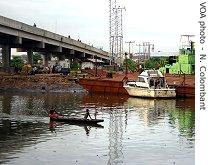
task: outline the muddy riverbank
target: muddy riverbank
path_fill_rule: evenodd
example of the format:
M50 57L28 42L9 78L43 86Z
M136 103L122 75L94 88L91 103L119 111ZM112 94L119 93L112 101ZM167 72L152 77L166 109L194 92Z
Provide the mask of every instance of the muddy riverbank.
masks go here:
M0 75L0 90L13 90L40 91L81 91L85 92L85 91L73 78L69 76L65 76L57 74L38 74L36 75L30 75L26 76L22 75Z

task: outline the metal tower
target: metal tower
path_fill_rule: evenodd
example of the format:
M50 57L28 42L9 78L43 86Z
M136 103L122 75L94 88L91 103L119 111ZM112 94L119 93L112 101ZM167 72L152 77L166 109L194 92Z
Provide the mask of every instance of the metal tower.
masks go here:
M110 35L109 37L110 55L112 58L113 62L115 62L118 64L120 64L122 62L123 52L123 36L122 19L122 11L126 9L119 6L117 8L117 1L115 0L109 0L109 35Z
M186 49L191 47L191 43L193 39L194 36L195 38L195 35L181 35L180 42L180 48L178 49Z
M149 42L143 42L143 55L144 57L142 58L146 59L150 59L151 51L153 52L154 50L154 44L152 44Z

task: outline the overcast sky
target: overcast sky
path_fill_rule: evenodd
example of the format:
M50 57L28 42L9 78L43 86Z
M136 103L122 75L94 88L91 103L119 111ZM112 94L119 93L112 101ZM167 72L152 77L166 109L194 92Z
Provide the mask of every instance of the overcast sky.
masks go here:
M0 15L26 23L31 25L35 22L38 27L67 36L69 35L74 39L79 39L88 44L92 44L96 47L103 47L104 50L109 51L109 0L0 0ZM118 0L119 5L126 8L123 14L123 27L124 41L135 41L136 45L134 43L130 51L137 52L139 47L135 46L143 41L147 41L155 44L155 51L178 51L180 38L181 34L195 34L197 22L197 17L199 5L195 0ZM124 43L124 50L128 52L128 45Z

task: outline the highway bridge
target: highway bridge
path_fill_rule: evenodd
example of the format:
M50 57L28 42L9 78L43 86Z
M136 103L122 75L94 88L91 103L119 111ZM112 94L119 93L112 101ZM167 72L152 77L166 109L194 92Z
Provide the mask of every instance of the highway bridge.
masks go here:
M2 62L3 67L10 67L11 52L11 48L18 48L27 52L28 62L29 64L33 64L32 56L34 52L41 52L44 56L45 65L47 65L52 56L57 56L60 60L67 59L76 59L74 58L83 59L88 59L88 58L101 60L106 63L109 63L111 59L107 52L84 43L79 40L72 39L70 36L63 36L43 29L36 27L36 25L30 25L14 20L1 16L0 17L0 46L2 49Z

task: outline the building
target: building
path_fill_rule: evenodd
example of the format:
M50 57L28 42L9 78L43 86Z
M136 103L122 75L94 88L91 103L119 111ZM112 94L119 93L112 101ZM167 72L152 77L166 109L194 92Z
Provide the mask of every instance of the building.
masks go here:
M195 72L195 48L194 44L196 44L192 41L188 41L188 44L183 45L180 49L179 51L179 55L176 59L174 63L165 65L165 67L160 68L160 70L163 74L167 73L174 74L194 74Z

